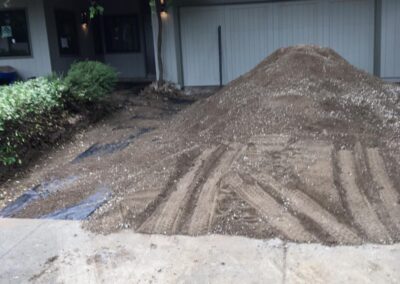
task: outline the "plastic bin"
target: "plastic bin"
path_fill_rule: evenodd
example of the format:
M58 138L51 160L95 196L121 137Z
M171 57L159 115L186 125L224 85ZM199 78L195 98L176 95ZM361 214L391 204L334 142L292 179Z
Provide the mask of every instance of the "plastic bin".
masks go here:
M11 84L17 80L17 72L13 67L9 66L0 66L0 84Z

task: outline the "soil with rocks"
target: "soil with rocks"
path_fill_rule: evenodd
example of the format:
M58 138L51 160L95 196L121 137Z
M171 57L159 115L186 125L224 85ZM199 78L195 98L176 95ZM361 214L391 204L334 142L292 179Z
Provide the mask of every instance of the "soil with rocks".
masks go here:
M131 141L123 149L105 155L89 157L76 163L64 163L47 167L36 181L52 177L62 178L72 174L81 177L72 186L74 194L78 192L77 201L101 185L106 185L112 192L111 198L93 213L84 225L90 230L101 233L109 233L124 229L130 229L141 233L202 235L215 233L219 234L240 235L257 238L278 238L296 242L315 242L329 244L394 243L400 240L400 87L380 80L352 66L331 49L308 46L297 46L278 50L245 75L230 83L214 95L195 103L176 114L157 120L152 128L145 116L137 118L145 124L135 124L134 132L141 128L152 129ZM33 217L40 208L42 214L51 211L48 199L36 202L16 217ZM49 196L54 201L69 198L68 190ZM132 135L131 130L121 129L121 137ZM103 131L106 136L110 133L111 125L104 125ZM73 155L68 155L67 161L73 160ZM31 176L23 182L33 181Z
M17 168L0 182L0 217L4 217L1 210L15 203L18 198L26 202L26 193L32 193L42 198L29 203L25 202L18 212L9 217L38 218L63 208L67 208L83 200L95 192L98 187L103 187L102 179L92 171L94 165L108 170L107 156L122 150L139 137L157 128L162 122L193 102L196 98L188 98L181 94L175 94L173 101L166 96L161 98L157 93L152 96L144 95L150 92L148 87L143 90L142 86L125 86L116 92L103 104L108 111L104 113L103 109L96 113L86 115L81 112L77 115L68 117L71 122L68 130L62 134L62 138L44 148L34 152L38 159L33 159L23 167ZM98 185L85 187L90 182ZM95 120L89 117L100 117ZM177 103L175 97L180 97Z

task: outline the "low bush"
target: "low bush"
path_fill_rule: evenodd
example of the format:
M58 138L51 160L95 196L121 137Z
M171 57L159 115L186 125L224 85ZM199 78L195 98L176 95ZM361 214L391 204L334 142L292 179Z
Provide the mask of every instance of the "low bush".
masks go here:
M98 100L111 92L116 84L117 78L117 74L115 70L109 66L99 62L93 61L85 61L74 63L71 67L65 78L65 83L69 91L69 95L77 102L89 102Z
M61 79L39 78L23 82L18 82L12 85L0 87L0 162L6 165L12 164L18 161L17 149L33 136L40 135L51 121L43 121L43 115L48 116L54 109L61 108L63 104L62 99L63 93L66 89L64 84Z
M56 130L62 126L64 115L71 105L77 106L84 105L90 101L91 107L95 107L99 99L104 97L112 91L115 85L117 77L116 72L110 67L102 63L90 61L74 63L70 69L67 75L64 79L54 75L30 80L25 82L18 82L12 85L0 87L0 163L6 166L22 162L20 156L24 153L22 149L28 150L43 141L49 133ZM84 110L86 107L78 107L77 110Z

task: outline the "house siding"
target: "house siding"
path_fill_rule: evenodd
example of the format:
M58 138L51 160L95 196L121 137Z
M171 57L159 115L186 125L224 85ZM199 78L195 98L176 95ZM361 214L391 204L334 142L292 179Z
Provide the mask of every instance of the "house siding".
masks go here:
M203 29L215 20L215 13L217 13L218 23L211 28L209 37L215 37L215 31L218 25L223 26L224 32L223 45L230 47L223 51L223 82L226 83L249 70L269 54L280 47L299 43L314 44L331 47L356 66L380 77L387 80L400 81L400 0L290 0L284 1L264 0L174 0L174 10L180 20L167 23L169 29L177 30L179 36L172 40L164 40L164 56L174 53L170 50L178 49L176 60L181 62L172 66L165 66L167 78L173 82L185 85L200 85L217 84L215 50L202 62L194 62L193 56L199 48L207 49L205 40L199 40L199 36L207 34ZM185 13L190 11L193 16L196 9L209 9L216 11L225 9L225 13L221 12L213 12L207 16L203 23L193 24L193 27L187 26L191 19ZM202 78L214 75L212 79ZM210 68L203 68L205 64Z
M334 49L352 64L361 69L373 73L374 69L374 0L308 0L304 1L286 1L232 5L184 6L179 8L181 21L180 26L181 31L183 80L185 86L206 86L219 84L218 47L217 29L220 25L222 29L222 72L223 84L227 83L248 71L278 48L301 44L312 44L330 47Z
M143 18L140 2L138 1L114 0L112 1L105 1L101 4L105 7L105 15L137 14L139 18L140 42L140 51L133 53L106 53L105 47L104 62L114 67L119 73L120 78L125 79L147 78L146 61L146 53L145 38L143 24Z
M77 0L71 0L67 1L63 0L44 0L44 5L46 18L46 22L48 34L48 42L50 53L52 71L59 73L63 73L67 72L71 64L75 61L89 59L91 60L96 59L102 59L95 56L92 35L89 25L87 29L83 29L80 23L80 12L87 9L87 4L85 1ZM55 15L55 10L59 10L72 11L75 16L77 32L78 32L79 48L79 55L60 55Z
M177 9L173 8L170 8L167 15L162 19L163 23L163 30L162 41L163 39L162 47L162 57L164 73L164 80L177 84L181 84L180 63L180 45L179 26L178 22L179 22ZM158 26L156 16L153 10L152 15L153 34L154 48L154 54L157 55L157 44ZM159 75L158 66L158 61L157 56L155 56L156 70Z
M382 0L381 35L381 64L380 68L381 72L381 77L385 79L396 81L400 81L400 0Z
M43 0L14 0L12 1L0 1L1 10L10 9L17 9L21 8L26 10L31 48L31 56L23 57L11 57L13 58L0 57L0 66L11 66L16 69L20 77L24 79L47 75L51 73L51 65L47 29L45 19Z

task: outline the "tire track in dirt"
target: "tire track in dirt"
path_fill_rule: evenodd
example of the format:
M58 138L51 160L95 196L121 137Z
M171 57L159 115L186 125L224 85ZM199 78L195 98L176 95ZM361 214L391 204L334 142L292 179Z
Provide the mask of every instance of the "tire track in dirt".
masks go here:
M334 185L340 197L340 201L344 211L341 215L341 219L343 219L351 226L357 231L358 235L362 236L366 236L364 229L355 221L354 217L351 213L350 205L346 197L346 190L343 186L341 175L342 173L342 169L339 165L339 156L338 158L339 149L335 148L332 152L332 166Z
M377 215L381 223L385 226L387 230L390 234L392 238L395 238L398 233L398 231L395 225L392 221L388 211L383 202L380 195L380 187L373 178L371 168L371 163L368 159L367 151L360 142L357 142L354 148L354 153L356 169L357 176L356 181L360 189L362 189L370 204L373 209Z
M344 210L340 201L340 196L334 185L332 164L333 166L332 155L334 147L329 141L312 141L302 140L304 141L299 141L293 145L293 149L295 149L299 152L289 158L289 166L287 170L289 177L291 181L285 185L289 187L300 190L316 201L318 203L325 209L339 218L343 214Z
M248 184L256 184L267 193L274 198L277 203L286 211L299 220L299 221L304 228L306 230L315 236L320 242L329 243L336 243L337 241L323 228L312 218L302 213L295 210L289 206L289 201L279 192L278 192L273 188L264 184L257 180L252 176L248 174L240 174L240 177Z
M150 229L153 228L148 224L152 224L151 220L154 219L155 211L159 210L160 204L162 204L168 199L171 194L176 188L176 181L182 178L182 169L192 168L196 160L200 156L199 149L195 149L195 150L188 152L183 153L182 155L178 156L176 164L176 168L175 172L171 175L164 189L156 198L149 203L143 211L135 216L134 228L138 231L146 233L151 233ZM147 230L140 230L144 228L144 226ZM146 222L146 227L144 225Z
M225 152L219 160L217 165L202 187L198 199L191 200L195 205L193 212L191 216L188 231L189 235L197 235L206 233L208 231L213 218L216 205L219 186L218 184L223 176L229 169L231 165L243 152L247 148L240 144L230 144L230 149Z
M390 242L391 238L384 225L380 221L369 201L362 191L358 186L356 182L357 176L355 163L353 153L348 150L343 150L338 152L338 162L341 170L340 177L342 186L345 190L345 197L349 205L350 214L354 219L356 223L360 225L365 233L368 240L378 242Z
M385 164L383 159L379 152L379 150L375 148L367 148L367 154L370 167L373 179L378 184L379 188L379 194L381 199L391 218L391 220L397 228L398 233L400 230L400 197L392 182L387 174Z
M243 184L238 181L239 180L243 181L239 175L235 174L235 177L227 179L226 184L237 193L239 197L245 201L265 217L270 225L290 239L296 241L304 242L311 241L318 241L318 239L304 227L298 219L290 213L277 201L269 194L266 192L255 182Z
M172 234L176 232L185 209L186 203L187 203L196 187L205 183L208 176L212 170L214 164L226 150L226 146L222 144L222 146L206 149L196 160L193 167L177 182L175 191L173 191L165 202L154 213L139 229L140 232L148 232L166 234Z
M264 189L271 188L280 198L285 201L285 206L296 212L296 215L307 218L311 221L310 227L315 227L315 229L323 230L318 234L325 239L321 240L327 242L346 243L357 244L361 243L360 237L350 228L346 225L338 221L336 217L327 211L319 204L299 190L290 190L281 184L271 176L264 174L253 177ZM326 232L325 236L322 234Z

